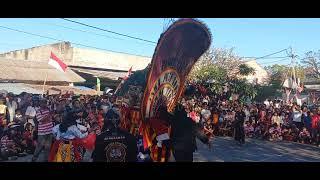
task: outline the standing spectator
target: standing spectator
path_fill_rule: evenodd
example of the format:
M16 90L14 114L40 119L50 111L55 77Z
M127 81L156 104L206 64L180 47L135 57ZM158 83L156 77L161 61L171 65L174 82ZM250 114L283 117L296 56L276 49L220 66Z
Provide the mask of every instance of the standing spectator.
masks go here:
M32 160L34 162L37 160L41 152L43 151L45 159L46 158L47 158L49 154L50 149L52 142L52 132L53 124L52 119L49 108L47 106L47 101L44 99L42 99L40 103L40 109L38 109L36 115L36 119L38 122L38 133L37 144Z
M201 115L202 117L201 122L202 124L208 120L210 118L211 114L210 110L209 110L207 101L205 100L203 109L201 111Z
M250 112L248 106L244 106L245 120L245 122L249 121L250 117Z
M311 132L311 127L312 121L311 114L313 114L309 111L308 110L305 114L305 111L302 115L302 119L304 127L306 127L309 132Z
M31 123L34 127L35 126L34 117L35 119L36 113L36 107L38 104L37 102L33 102L31 101L28 106L25 112L25 118L27 123Z
M18 105L16 101L14 99L14 95L11 93L9 93L7 98L6 99L6 104L8 111L8 119L6 120L9 120L9 124L11 122L13 122L15 116L15 112L18 107Z
M320 111L316 111L318 112L315 112L311 118L312 120L311 127L313 143L317 145L319 145L320 141L319 143L319 128L320 122L319 124L320 120Z
M302 121L301 117L302 119L302 112L299 106L293 106L292 113L293 111L293 122L299 130L302 130L303 125Z

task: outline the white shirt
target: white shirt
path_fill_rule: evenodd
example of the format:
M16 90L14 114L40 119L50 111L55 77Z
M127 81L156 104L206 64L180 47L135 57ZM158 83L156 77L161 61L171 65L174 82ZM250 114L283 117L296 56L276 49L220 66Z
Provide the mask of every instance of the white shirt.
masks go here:
M10 118L10 122L12 122L14 118L15 114L15 112L18 107L17 103L14 101L13 100L10 104L10 101L7 101L7 107L9 112Z
M249 121L250 113L251 112L247 109L245 109L245 112L244 110L246 117L245 121Z
M202 109L201 114L203 118L203 119L207 119L210 118L211 112L210 111L206 109Z
M36 109L34 107L30 106L28 106L26 110L25 115L28 116L35 117L36 115Z
M301 122L301 118L302 114L300 111L295 111L297 110L293 111L293 121L296 122Z
M81 133L81 132L77 126L78 125L73 125L69 127L68 127L67 131L63 133L61 132L60 132L59 128L60 124L59 124L55 126L54 125L52 132L53 130L53 134L56 140L64 139L69 140L71 140L77 138L81 138L79 139L85 138L88 134L88 132L84 133Z
M264 103L266 106L266 108L269 108L270 104L269 101L264 101Z

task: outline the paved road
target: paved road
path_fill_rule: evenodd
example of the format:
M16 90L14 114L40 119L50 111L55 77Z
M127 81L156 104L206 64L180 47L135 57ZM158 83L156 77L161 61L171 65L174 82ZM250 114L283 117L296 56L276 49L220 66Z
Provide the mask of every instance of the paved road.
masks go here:
M198 149L200 150L194 153L194 162L310 162L308 161L316 162L320 162L320 148L315 146L283 141L281 142L274 142L264 141L253 139L246 139L246 144L241 147L236 144L232 138L228 137L216 137L213 142L213 150L208 150L207 146L204 145L198 142Z
M198 151L194 153L194 162L256 162L303 162L305 161L320 162L320 148L315 146L307 145L300 144L291 142L273 142L263 141L252 139L247 139L245 145L241 147L236 144L230 137L216 137L213 142L213 150L208 150L207 146L202 144L198 142ZM13 161L14 162L31 162L31 157L33 156L29 155ZM85 160L88 161L88 155Z

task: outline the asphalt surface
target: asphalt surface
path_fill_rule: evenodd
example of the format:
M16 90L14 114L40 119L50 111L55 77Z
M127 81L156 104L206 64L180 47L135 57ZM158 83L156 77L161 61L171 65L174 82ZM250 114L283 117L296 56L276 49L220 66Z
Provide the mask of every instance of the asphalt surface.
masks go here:
M210 151L207 146L203 144L198 142L198 151L194 153L194 162L320 162L320 148L316 146L284 141L275 142L265 141L254 139L246 139L246 143L242 146L237 145L237 143L230 137L218 137L213 140L213 147Z
M253 139L246 139L246 143L242 146L237 145L237 144L232 138L228 137L216 137L213 141L213 147L210 151L207 146L199 142L198 143L198 151L194 153L194 162L320 162L320 148L315 146L283 141L279 142L274 142L264 141ZM18 158L17 160L12 160L8 162L31 162L32 155L27 156ZM86 162L90 161L90 154L86 154L84 160ZM40 155L39 159L44 158L44 157Z

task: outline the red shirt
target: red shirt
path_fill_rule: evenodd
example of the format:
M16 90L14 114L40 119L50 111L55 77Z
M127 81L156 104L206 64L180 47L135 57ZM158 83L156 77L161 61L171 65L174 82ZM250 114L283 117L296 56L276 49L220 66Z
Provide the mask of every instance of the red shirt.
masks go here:
M320 120L320 116L316 114L317 115L313 115L312 118L312 128L314 129L318 128L317 125L318 121Z
M32 133L28 131L25 131L23 134L24 141L25 140L32 140Z
M196 113L193 111L189 113L190 118L194 121L196 120Z
M103 115L99 113L97 117L98 121L98 123L101 129L103 127L104 121Z

